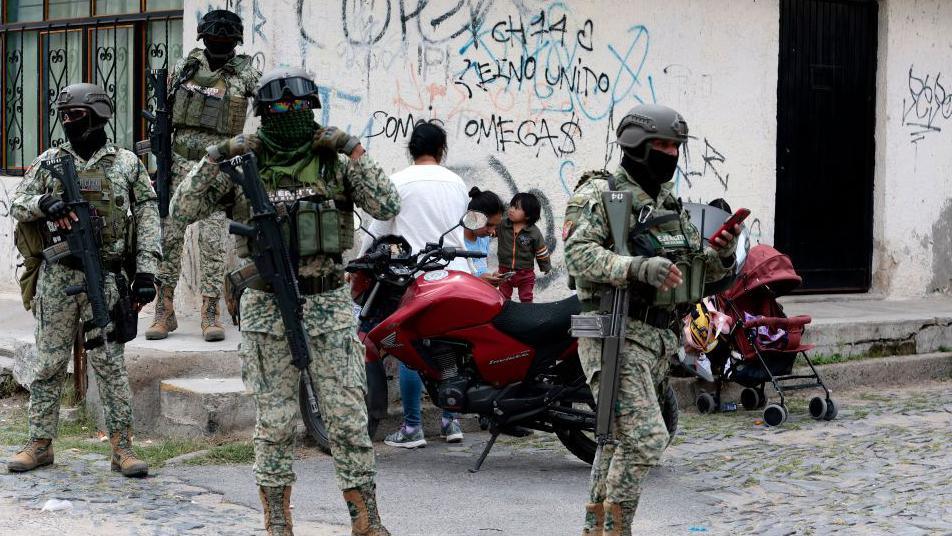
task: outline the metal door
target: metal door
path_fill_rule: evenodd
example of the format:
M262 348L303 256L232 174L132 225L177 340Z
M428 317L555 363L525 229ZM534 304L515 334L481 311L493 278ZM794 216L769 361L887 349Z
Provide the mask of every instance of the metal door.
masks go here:
M872 226L878 4L872 0L781 0L778 93L777 193L776 198L775 246L792 257L796 270L803 278L802 292L860 292L869 290L871 280Z

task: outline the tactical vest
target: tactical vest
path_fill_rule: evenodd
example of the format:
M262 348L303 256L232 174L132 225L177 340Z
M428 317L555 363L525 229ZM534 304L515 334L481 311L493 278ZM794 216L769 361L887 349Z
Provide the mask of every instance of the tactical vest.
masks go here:
M96 166L84 171L77 171L81 195L95 210L96 218L100 225L100 233L98 239L100 245L110 243L121 238L125 243L125 250L130 252L135 245L133 220L128 216L132 199L127 199L123 196L116 196L108 172L115 160L115 155L106 155L100 159ZM61 231L45 219L34 221L17 223L14 232L15 244L24 261L24 270L20 277L21 296L24 306L28 311L35 293L44 249L63 239ZM62 196L63 188L59 182L55 180L53 190L54 195ZM104 258L103 261L116 261L121 259Z
M682 273L683 283L676 288L663 292L648 284L637 282L631 284L633 302L647 306L665 308L680 304L696 302L703 297L706 267L706 255L698 235L688 233L681 216L683 209L680 201L669 195L657 206L654 200L639 189L627 188L627 181L618 188L614 176L606 173L596 177L607 179L609 191L619 189L632 191L633 204L632 208L633 222L629 235L628 249L631 255L645 257L662 256L672 261Z
M174 87L172 118L173 127L184 127L201 129L226 136L232 136L242 132L246 118L247 100L244 96L232 94L224 76L226 67L230 65L237 71L250 68L250 59L246 56L237 56L221 69L212 72L195 54L202 54L201 50L197 50L190 54L183 69L185 80L177 81Z
M290 251L304 263L315 256L330 256L339 260L341 254L354 246L354 204L342 180L334 173L328 173L329 177L293 177L286 175L278 179L274 185L266 184L269 196L277 211L284 219L284 236ZM238 257L249 257L251 253L246 237L236 236L237 253ZM234 217L240 220L251 219L245 204L243 209L236 207Z

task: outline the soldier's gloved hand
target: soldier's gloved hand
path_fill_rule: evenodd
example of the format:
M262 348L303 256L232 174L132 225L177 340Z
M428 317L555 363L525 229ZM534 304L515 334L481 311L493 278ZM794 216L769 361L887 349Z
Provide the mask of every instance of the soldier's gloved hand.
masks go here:
M682 282L682 274L675 264L666 258L657 256L644 259L640 264L632 263L629 272L629 279L642 282L657 288L663 291L679 286Z
M260 148L260 140L256 134L250 134L248 135L240 134L218 144L210 146L206 149L208 155L208 159L214 162L219 162L232 157L256 151Z
M154 275L150 273L136 273L131 284L133 299L137 304L142 305L152 302L156 296L156 290L154 280Z
M52 220L57 220L66 217L69 212L68 207L64 201L58 197L48 194L44 194L39 201L39 208L44 214L48 218Z
M323 129L319 129L314 136L313 148L316 150L323 149L332 150L350 156L360 144L359 139L335 127L328 127Z

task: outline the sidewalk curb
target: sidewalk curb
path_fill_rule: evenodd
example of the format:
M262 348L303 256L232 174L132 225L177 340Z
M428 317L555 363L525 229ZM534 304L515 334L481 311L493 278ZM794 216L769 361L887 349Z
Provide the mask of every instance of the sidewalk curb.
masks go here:
M890 387L912 385L923 381L952 379L952 353L948 352L872 358L818 366L817 371L821 379L832 393L853 389L862 388ZM714 394L714 384L693 378L671 378L671 384L677 394L681 410L695 411L695 398L703 390ZM721 398L725 401L738 401L742 387L734 383L727 383L722 391ZM809 398L823 392L821 388L794 391L786 395L796 398ZM797 367L794 373L810 373L809 367ZM767 391L768 398L775 398L775 391L768 384Z

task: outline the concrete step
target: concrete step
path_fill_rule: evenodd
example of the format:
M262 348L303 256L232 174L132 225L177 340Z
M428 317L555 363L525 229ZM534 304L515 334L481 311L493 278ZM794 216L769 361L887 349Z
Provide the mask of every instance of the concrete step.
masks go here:
M253 400L250 394L246 392L241 378L179 378L163 380L160 385L161 411L155 431L163 435L174 437L194 437L224 434L251 436L255 422L255 410Z

